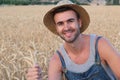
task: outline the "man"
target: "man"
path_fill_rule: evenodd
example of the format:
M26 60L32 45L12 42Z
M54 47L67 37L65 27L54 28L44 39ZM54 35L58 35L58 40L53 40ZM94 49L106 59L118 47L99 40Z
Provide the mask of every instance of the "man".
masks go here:
M67 3L63 1L60 1L58 5L49 11L48 11L44 17L44 23L45 25L50 31L59 36L65 41L59 50L58 49L52 57L49 63L48 76L48 80L62 80L62 75L64 74L67 80L116 80L117 78L120 80L120 55L113 47L108 40L102 37L95 35L88 35L81 33L85 31L88 26L90 22L89 16L85 9L80 6L77 5L72 3L69 1L67 1ZM31 78L34 76L40 76L36 74L40 73L39 72L37 67L33 66L32 68L28 70L27 77L28 80L34 80L38 78Z

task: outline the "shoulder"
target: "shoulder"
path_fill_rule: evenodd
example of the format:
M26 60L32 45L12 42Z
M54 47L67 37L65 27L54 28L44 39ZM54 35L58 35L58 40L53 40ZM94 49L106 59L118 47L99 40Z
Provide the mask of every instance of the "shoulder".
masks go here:
M59 68L61 71L61 67L62 67L60 59L57 53L53 53L55 54L51 57L49 64L49 66L51 66L54 67L52 66Z
M111 42L110 44L110 42L107 38L103 37L101 37L98 42L98 51L100 55L101 58L106 61L107 60L111 59L112 56L116 56L118 54L116 50L113 46ZM98 37L98 36L97 35L97 37Z
M98 46L99 50L102 49L101 51L104 51L113 49L113 46L111 42L110 44L110 41L106 38L102 36L101 37L98 42ZM96 36L96 39L99 37L101 36Z
M120 66L120 54L115 47L113 47L112 43L109 43L111 42L107 39L103 37L99 40L98 45L98 51L102 60L104 60L103 63L104 61L107 62L110 67L116 75L116 76L120 77L120 68L119 70Z
M48 72L48 76L49 80L57 80L55 79L60 80L61 80L62 73L62 69L61 64L59 57L57 53L54 53L54 54L51 58L49 62Z

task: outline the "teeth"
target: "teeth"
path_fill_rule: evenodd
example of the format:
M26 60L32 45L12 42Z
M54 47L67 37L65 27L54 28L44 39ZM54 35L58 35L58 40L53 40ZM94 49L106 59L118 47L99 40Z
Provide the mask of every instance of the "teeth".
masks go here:
M63 32L67 33L68 32L72 32L72 30L68 30Z
M67 31L69 32L64 32L67 33L71 33L71 31Z

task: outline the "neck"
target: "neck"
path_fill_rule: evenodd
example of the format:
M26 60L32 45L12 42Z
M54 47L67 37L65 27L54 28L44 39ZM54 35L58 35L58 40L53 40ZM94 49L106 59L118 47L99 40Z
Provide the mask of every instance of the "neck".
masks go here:
M72 43L69 43L65 42L65 46L64 44L65 49L69 51L70 52L75 53L79 53L83 50L84 46L84 41L83 34L80 34L76 40Z

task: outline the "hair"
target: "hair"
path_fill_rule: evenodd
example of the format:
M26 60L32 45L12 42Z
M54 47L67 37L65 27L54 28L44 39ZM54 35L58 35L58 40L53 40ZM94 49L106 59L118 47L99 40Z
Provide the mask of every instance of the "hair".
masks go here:
M54 18L55 14L66 11L71 10L73 10L75 12L77 19L80 19L80 16L78 12L72 8L67 6L62 6L64 7L61 7L53 11L52 15L53 15Z

